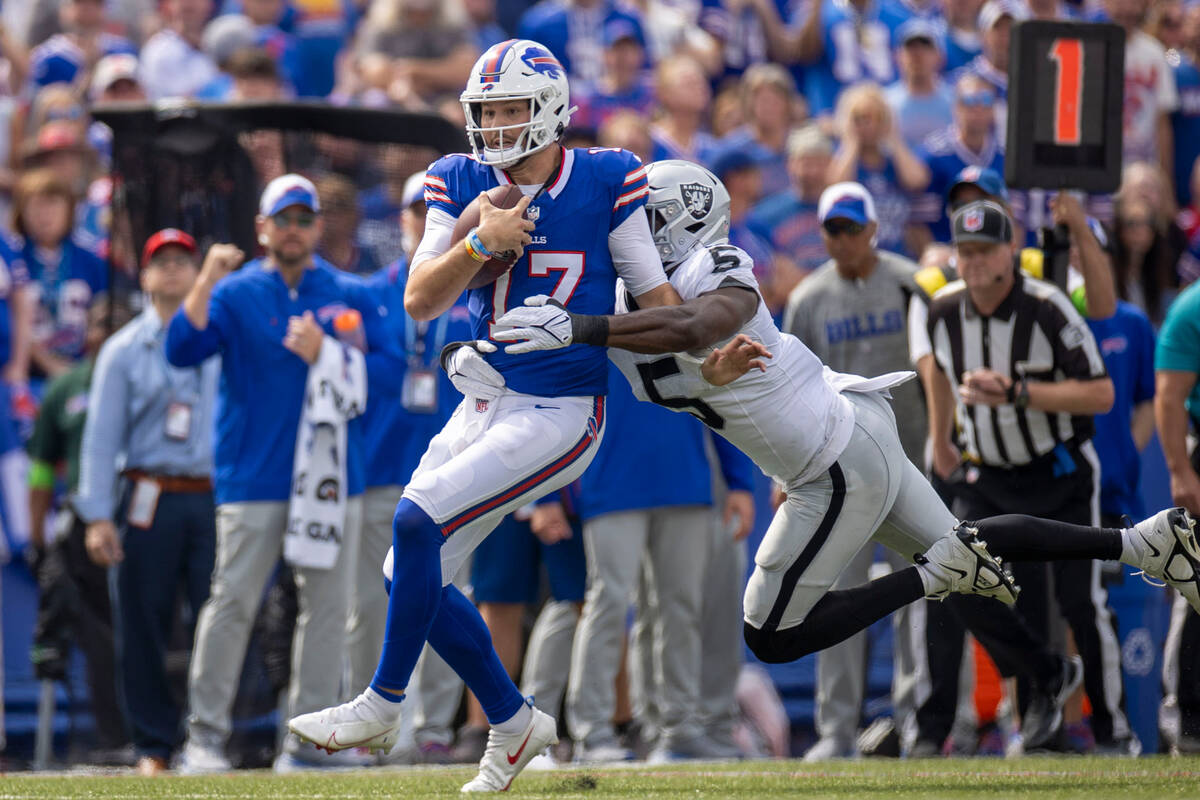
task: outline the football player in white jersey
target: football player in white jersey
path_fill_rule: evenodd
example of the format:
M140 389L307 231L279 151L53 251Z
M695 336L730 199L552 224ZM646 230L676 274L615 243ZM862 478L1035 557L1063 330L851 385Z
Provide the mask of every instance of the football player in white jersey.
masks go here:
M712 173L687 161L663 161L647 167L651 191L646 210L668 277L685 302L681 307L635 311L623 296L616 316L583 318L535 296L499 319L493 340L510 341L509 352L559 348L581 342L605 346L640 398L695 415L753 458L766 473L785 486L787 494L758 550L744 601L746 642L762 661L787 662L834 644L920 597L944 598L950 592L976 593L1013 603L1017 588L988 550L1014 560L1115 557L1173 585L1200 607L1200 560L1191 520L1182 509L1167 510L1126 530L1089 528L1017 515L959 524L920 472L904 455L886 390L913 375L896 372L870 380L830 371L797 339L778 330L759 298L749 256L727 243L728 195ZM671 352L698 329L732 335L720 313L731 305L720 298L738 291L756 301L736 331L762 344L775 357L724 386L712 386L701 369L708 351ZM848 590L829 589L851 558L874 539L913 559L916 565ZM826 197L828 203L846 203L849 216L866 193Z

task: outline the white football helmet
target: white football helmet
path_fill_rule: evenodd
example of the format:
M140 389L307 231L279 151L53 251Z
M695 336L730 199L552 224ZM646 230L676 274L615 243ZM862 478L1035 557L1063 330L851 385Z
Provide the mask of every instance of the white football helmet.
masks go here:
M473 68L466 88L460 97L466 118L466 130L475 156L482 163L503 168L510 167L522 159L558 141L568 125L573 108L569 107L568 83L565 70L549 49L534 41L513 39L494 45L479 58ZM516 125L484 127L482 123L482 103L498 100L527 100L530 105L529 122ZM489 147L485 135L498 130L499 138L495 147Z
M654 241L665 268L669 269L683 261L698 247L728 240L730 223L730 198L727 190L715 175L703 167L685 160L665 160L647 164L646 171L650 190L646 208Z

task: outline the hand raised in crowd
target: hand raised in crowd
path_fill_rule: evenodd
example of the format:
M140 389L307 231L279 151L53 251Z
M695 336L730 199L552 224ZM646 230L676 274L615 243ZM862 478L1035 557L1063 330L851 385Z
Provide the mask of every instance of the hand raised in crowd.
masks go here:
M283 340L283 345L310 365L316 362L319 355L324 335L324 331L317 322L311 311L305 311L302 316L294 316L289 318L287 332Z
M755 514L755 508L753 494L745 490L732 490L727 493L724 505L723 520L726 529L731 530L734 541L741 541L749 534L753 526ZM736 519L736 526L732 525Z
M214 285L233 271L245 260L245 254L236 245L225 243L216 243L209 248L202 265L200 278Z
M500 209L492 204L486 193L481 193L479 199L480 221L476 232L484 246L494 253L512 251L519 259L525 246L533 241L529 234L535 227L535 223L525 218L524 213L531 200L528 196L523 197L510 209Z
M1053 222L1057 225L1061 224L1073 231L1081 230L1087 226L1087 216L1078 198L1072 194L1064 191L1056 194L1050 202Z
M1008 402L1007 392L1012 383L1010 378L986 367L966 372L959 387L959 396L966 405L983 405L994 407L1002 405Z
M556 502L537 505L534 507L530 521L531 532L544 544L551 545L571 538L572 533L563 505Z
M123 550L117 530L113 522L106 520L97 520L87 525L85 533L85 548L92 561L99 566L108 567L122 561L124 557Z

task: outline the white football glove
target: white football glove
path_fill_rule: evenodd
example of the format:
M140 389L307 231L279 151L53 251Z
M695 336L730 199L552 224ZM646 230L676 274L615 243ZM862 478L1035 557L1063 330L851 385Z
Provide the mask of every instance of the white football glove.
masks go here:
M506 385L504 377L483 358L482 353L496 352L496 347L488 341L479 340L471 342L454 342L445 346L440 357L440 362L454 386L467 397L483 399L494 399L500 396Z
M492 335L493 339L504 342L520 342L505 347L505 353L518 354L541 350L559 349L570 345L573 339L571 314L544 294L525 298L524 306L509 310L495 322L496 330Z

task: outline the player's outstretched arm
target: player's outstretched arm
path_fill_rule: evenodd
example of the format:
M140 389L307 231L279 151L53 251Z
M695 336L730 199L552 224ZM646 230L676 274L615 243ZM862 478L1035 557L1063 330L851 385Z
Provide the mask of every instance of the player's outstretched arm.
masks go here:
M491 337L497 341L515 342L504 349L509 353L520 353L564 347L574 343L608 346L645 354L661 354L687 351L709 346L732 336L754 315L759 299L757 293L747 288L727 287L703 294L682 304L643 309L624 314L607 316L574 314L540 296L526 298L526 305L509 311L496 322L497 332Z

